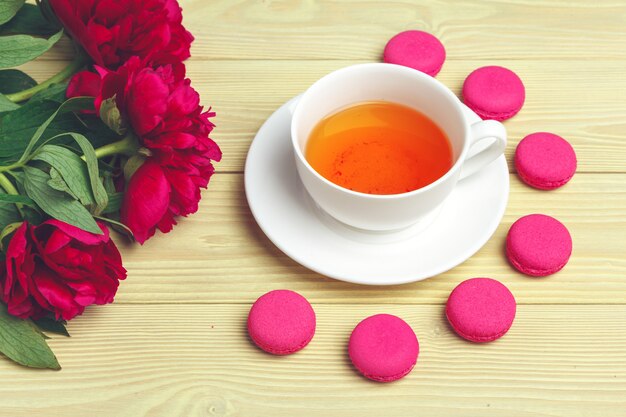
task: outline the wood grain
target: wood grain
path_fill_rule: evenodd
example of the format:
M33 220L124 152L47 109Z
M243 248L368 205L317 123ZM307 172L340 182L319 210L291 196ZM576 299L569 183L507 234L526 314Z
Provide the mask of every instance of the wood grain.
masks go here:
M325 59L374 60L379 58L388 39L400 31L415 29L428 31L439 37L445 46L449 60L489 60L516 59L530 61L561 59L626 59L626 4L622 0L576 1L552 0L539 2L528 0L437 0L433 1L399 0L381 2L376 0L289 0L244 1L240 0L182 0L185 26L196 36L191 53L198 59ZM67 58L72 54L70 47L47 52L45 59Z
M525 106L518 115L505 123L509 137L507 156L510 163L517 143L526 135L538 131L550 131L561 135L571 142L578 154L578 172L626 172L626 147L623 140L626 127L626 74L623 63L619 61L580 61L575 64L565 61L452 61L447 63L437 78L460 96L463 80L473 70L479 67L496 63L510 68L518 73L526 85L527 95ZM218 171L241 172L250 143L263 122L286 101L305 90L313 82L331 71L355 63L350 61L201 61L194 58L188 62L188 73L206 105L211 105L218 115L214 120L217 126L212 135L224 151L224 160L216 166ZM59 71L65 62L54 61L44 64L32 63L23 67L28 73L41 80Z
M205 104L217 110L215 137L225 154L196 215L181 221L171 234L154 238L142 247L118 240L129 273L112 306L92 308L68 325L73 338L55 337L49 341L64 368L61 372L32 371L0 359L0 416L102 417L213 416L392 416L623 417L626 413L626 124L626 4L623 0L575 1L486 0L382 1L370 0L181 0L186 25L196 38L186 68ZM469 71L484 65L502 65L517 71L526 85L527 101L519 115L507 122L509 162L518 141L535 130L559 133L573 144L579 159L578 173L566 187L549 193L529 189L512 174L508 210L498 230L482 250L459 267L421 283L389 287L356 286L325 278L296 264L271 244L255 223L246 204L241 173L249 145L264 120L283 103L329 72L359 62L379 62L385 42L398 31L423 29L438 35L447 49L447 60L438 78L458 94ZM360 377L351 366L345 350L353 326L368 315L382 312L400 315L414 328L422 344L418 365L408 377L393 384L375 384ZM479 345L466 342L453 335L443 316L443 305L451 289L464 279L485 275L501 280L512 290L520 306L511 333L495 343ZM278 288L291 288L311 299L318 317L317 335L306 350L290 357L272 357L256 349L246 337L245 322L250 305L261 293ZM574 252L569 264L558 274L542 279L528 278L511 269L503 256L503 243L510 224L520 216L535 212L550 214L564 222L574 236ZM63 39L55 48L22 68L40 81L59 71L73 55L69 39Z
M117 303L157 302L178 303L250 303L261 294L272 289L285 288L306 292L313 301L320 303L442 303L457 283L470 277L487 276L502 280L511 288L521 303L626 303L626 238L626 174L579 174L564 188L548 193L526 187L513 174L509 204L504 219L493 237L477 254L453 270L426 281L401 286L373 287L354 285L322 277L290 260L266 238L251 216L245 199L242 174L217 174L204 194L199 213L184 220L167 237L159 236L148 241L143 247L123 245L124 260L130 274L117 296ZM561 220L570 230L574 243L574 254L565 269L556 275L541 279L526 277L509 266L504 256L503 247L506 234L513 221L522 216L535 212L552 215Z
M71 339L56 336L50 341L64 369L60 372L30 371L0 360L4 384L0 384L0 414L13 417L89 415L94 417L211 416L360 416L365 415L404 416L418 414L432 416L588 416L623 417L626 413L626 306L520 306L511 331L501 339L491 344L473 344L456 337L446 323L441 305L413 306L363 305L314 305L318 323L315 337L306 349L289 357L272 357L253 346L246 336L245 323L249 305L128 306L116 305L89 310L86 315L70 322ZM365 380L352 368L345 348L352 328L364 317L382 312L398 315L410 324L420 340L420 355L414 371L401 381L383 385Z

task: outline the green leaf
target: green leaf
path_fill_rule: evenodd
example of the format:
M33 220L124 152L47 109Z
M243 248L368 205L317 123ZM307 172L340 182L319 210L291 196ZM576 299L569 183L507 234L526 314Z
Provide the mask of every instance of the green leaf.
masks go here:
M26 196L20 195L16 195L0 193L0 205L3 205L5 203L15 204L15 203L28 205L31 206L35 206L35 202L31 199Z
M17 161L24 152L30 140L39 126L43 123L58 109L59 103L55 101L60 98L53 95L50 99L38 99L38 94L16 110L0 115L0 165L8 165ZM119 140L119 136L112 131L98 118L90 115L80 116L73 113L63 113L56 116L41 137L40 143L56 136L54 143L70 146L78 152L82 152L80 148L70 136L57 136L66 132L75 132L84 135L95 148ZM61 91L60 101L64 101L64 91Z
M20 216L15 206L14 205L0 204L0 228L4 228L9 224L20 221Z
M70 195L73 199L79 199L72 191L64 180L59 172L55 169L51 167L50 172L51 179L48 181L48 185L52 188L59 191L64 192Z
M25 205L24 204L18 212L20 216L17 221L25 220L32 225L39 225L43 220L43 215L36 204L32 206ZM12 171L11 175L15 180L15 185L20 195L26 196L26 193L24 185L24 180L25 176L23 171ZM0 204L0 210L4 206L8 206L6 205Z
M9 224L20 221L21 219L16 207L14 204L0 204L0 229L2 229ZM0 192L0 199L6 198L7 194Z
M109 217L94 216L99 220L109 223L111 227L117 231L117 232L122 234L126 236L131 239L134 239L134 235L131 229L127 226L119 221L113 219Z
M63 103L66 99L66 95L67 83L58 83L51 85L45 89L40 91L33 96L29 101L29 103L36 103L41 101L48 100L53 101L59 104Z
M144 163L146 159L143 155L137 154L129 158L126 162L123 167L124 178L129 181L134 174Z
M38 127L48 119L59 107L58 103L48 101L44 101L32 103L29 101L16 110L5 114L0 118L0 164L5 165L18 160ZM66 117L70 115L64 115L64 123L58 123L62 120L55 120L54 128L47 131L44 139L49 136L60 133L65 130L68 121Z
M21 171L11 171L10 174L15 180L15 184L17 189L20 194L25 194L25 191L23 186L24 180L24 173Z
M45 19L47 21L57 26L57 27L61 27L61 24L54 11L50 3L51 0L35 0L41 13Z
M108 173L104 176L103 180L105 189L109 195L110 196L115 193L116 193L116 187L111 173Z
M0 68L11 68L28 62L41 55L49 49L61 38L63 31L61 30L48 39L38 38L27 35L20 35L0 36Z
M0 250L4 250L4 239L18 229L22 224L22 222L14 222L8 224L1 229L0 234Z
M101 230L88 210L76 200L66 194L53 189L48 185L48 181L51 179L50 175L36 168L25 166L24 168L25 178L24 185L27 195L34 200L43 211L52 217L95 234L102 234Z
M72 111L84 110L93 108L93 98L87 97L76 97L67 100L44 122L39 126L31 138L22 155L19 160L21 162L26 161L30 155L31 152L41 138L43 134L58 114L60 114Z
M5 23L12 19L16 14L20 8L24 5L25 0L2 0L0 3L0 25Z
M67 322L63 320L57 321L52 318L48 317L44 317L37 320L34 320L34 324L40 329L45 332L53 333L63 335L69 337L71 337L65 326Z
M20 107L19 105L13 102L0 93L0 113L14 110Z
M56 357L45 341L44 337L35 329L30 320L26 320L20 319L9 314L5 305L0 303L0 351L10 359L19 364L29 367L38 368L61 369Z
M26 34L40 36L49 36L57 32L61 28L52 24L45 19L40 10L40 8L32 4L25 4L17 13L14 18L4 25L0 26L0 34Z
M114 96L105 100L101 103L100 112L99 111L100 118L109 128L115 132L120 135L124 135L127 130L127 126L121 115L121 114L116 104L116 96Z
M0 246L1 244L2 239L3 239L14 232L15 231L22 225L22 222L14 222L5 226L0 232Z
M4 70L0 70L0 94L11 94L36 86L37 82L25 73L16 69L8 69Z
M37 84L36 81L21 71L13 69L7 70L0 70L0 113L14 110L21 107L7 98L3 95L10 94L30 88ZM2 4L0 0L0 10Z
M76 198L84 205L89 205L95 202L89 183L87 167L85 163L77 154L66 148L56 145L44 145L38 150L33 159L43 161L49 164L63 178L59 178L51 171L51 180L47 182L51 187L59 191L65 191L68 189L70 195Z
M94 214L99 214L107 207L108 201L108 195L99 176L98 161L95 151L88 139L82 135L75 133L67 133L73 138L80 148L84 156L88 171L91 188L95 202Z
M121 138L118 134L114 132L103 123L98 117L88 115L84 116L81 116L81 128L69 130L81 134L88 138L93 147L96 148L120 140Z
M39 334L45 339L50 339L50 337L48 336L37 326L35 324L32 320L28 320L28 322L35 331Z
M37 208L24 207L20 210L22 211L23 219L32 225L39 225L45 220L43 215L41 211Z
M58 170L71 191L70 195L76 196L83 205L90 206L94 214L99 214L106 208L108 201L108 195L100 178L97 157L94 149L88 139L79 134L70 132L63 134L72 137L79 147L83 155L84 160L67 148L54 145L43 145L33 158L35 160L42 160ZM52 188L62 191L66 189L54 187L57 185L64 186L53 179Z
M51 102L45 102L31 103L30 101L14 111L5 114L0 117L0 164L7 165L18 160L23 152L32 136L38 127L58 108L58 104ZM44 139L51 133L62 133L61 132L46 132Z
M108 203L106 207L102 212L102 214L116 213L120 210L123 199L124 193L120 192L115 193L108 195Z

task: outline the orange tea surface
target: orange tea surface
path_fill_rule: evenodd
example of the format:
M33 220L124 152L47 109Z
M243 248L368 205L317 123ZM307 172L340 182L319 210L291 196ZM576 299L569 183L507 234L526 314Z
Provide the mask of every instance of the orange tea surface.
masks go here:
M451 146L444 132L431 120L421 113L403 105L381 101L361 103L341 110L322 119L310 134L305 153L306 159L317 172L335 184L359 192L373 194L397 194L416 190L435 181L446 173L452 167L452 151Z

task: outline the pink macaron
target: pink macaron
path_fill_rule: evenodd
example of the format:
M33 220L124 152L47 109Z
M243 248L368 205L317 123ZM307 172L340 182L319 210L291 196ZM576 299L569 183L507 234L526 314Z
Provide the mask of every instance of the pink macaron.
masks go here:
M316 326L316 317L313 309L308 301L298 293L288 290L275 290L262 295L253 305L249 313L247 325L249 334L253 342L260 348L269 353L277 355L287 355L301 350L310 342L314 335Z
M355 368L367 378L379 382L391 382L406 376L413 368L416 363L419 352L419 345L416 335L408 324L398 317L387 314L378 314L365 319L356 326L351 335L348 348L350 358Z
M518 175L525 183L535 188L546 190L551 190L563 186L573 177L577 167L577 158L574 150L568 142L559 136L548 132L537 132L527 136L517 145L514 161Z
M491 119L501 121L508 119L512 117L519 112L523 105L525 100L525 88L520 78L512 71L506 68L498 66L486 66L474 70L466 79L463 85L462 93L464 103L475 112L483 119Z
M384 50L383 60L387 63L401 65L418 70L434 77L441 69L446 57L445 49L442 43L434 36L426 32L415 30L409 30L398 34L389 40Z
M473 278L460 283L451 293L447 302L445 311L447 319L457 334L467 340L480 343L493 341L503 336L510 328L514 320L516 312L516 302L514 297L507 287L498 281L488 278Z
M558 272L567 264L572 252L572 239L568 230L562 223L550 216L539 214L530 214L519 219L511 226L506 239L506 255L510 262L516 269L525 274L538 277L546 276Z

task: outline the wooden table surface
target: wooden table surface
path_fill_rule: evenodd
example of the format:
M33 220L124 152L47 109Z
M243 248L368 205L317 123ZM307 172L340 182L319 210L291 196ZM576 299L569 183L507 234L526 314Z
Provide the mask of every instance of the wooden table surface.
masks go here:
M0 416L30 416L310 416L626 416L626 2L622 0L575 1L447 1L301 0L297 1L183 0L184 22L196 38L187 70L204 103L217 111L215 137L225 153L197 214L185 220L168 235L155 237L142 247L121 244L128 275L113 305L91 309L68 325L73 338L55 337L49 341L63 367L61 372L28 370L0 360ZM438 78L458 94L465 75L479 66L497 64L516 70L526 85L528 99L520 114L505 123L509 134L508 160L522 136L539 130L561 134L573 144L579 158L578 172L570 183L558 191L542 192L523 185L511 170L511 195L506 215L494 236L475 256L453 270L420 283L391 287L364 287L328 279L299 266L274 247L255 224L245 201L242 172L247 151L258 128L275 109L326 73L357 62L379 62L385 42L398 31L421 28L441 38L449 56ZM372 383L359 376L350 365L346 345L351 330L363 317L382 312L400 315L413 327L422 345L418 364L407 378L392 384ZM450 291L462 280L477 276L490 276L507 284L519 302L517 318L510 332L499 341L481 346L456 338L444 319L443 306ZM244 325L251 303L264 292L280 288L294 289L309 298L317 312L318 326L315 338L303 352L287 357L273 357L252 346ZM567 225L574 239L574 252L565 270L553 276L537 280L517 273L504 261L503 246L507 229L519 216L537 212L555 216ZM70 42L65 41L25 69L41 81L60 69L71 56Z

